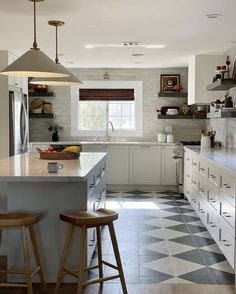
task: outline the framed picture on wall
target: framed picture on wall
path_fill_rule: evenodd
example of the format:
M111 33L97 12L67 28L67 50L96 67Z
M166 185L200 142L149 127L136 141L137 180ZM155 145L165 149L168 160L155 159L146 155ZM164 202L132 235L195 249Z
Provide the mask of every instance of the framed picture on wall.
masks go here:
M160 92L164 93L173 92L179 92L180 90L180 75L178 74L161 74L160 79Z

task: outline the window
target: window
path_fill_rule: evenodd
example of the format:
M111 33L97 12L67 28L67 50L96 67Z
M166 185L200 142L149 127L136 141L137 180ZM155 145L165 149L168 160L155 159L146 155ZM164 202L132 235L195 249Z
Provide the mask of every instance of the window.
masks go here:
M142 136L142 82L108 82L84 82L83 87L85 88L82 94L82 88L79 100L78 88L72 90L72 135L95 136L105 136L107 121L112 121L115 131L112 136ZM118 91L118 85L120 89L127 89L127 99L123 98L119 101L119 95L106 97L106 95L101 95L102 91L98 91L98 89L117 89ZM89 96L87 89L91 89L95 89L92 91L94 96ZM133 93L133 101L130 94L131 88Z
M114 102L108 101L107 102L101 101L84 101L80 103L79 112L80 110L79 119L79 125L81 130L105 130L107 121L112 121L113 125L116 130L135 130L135 102L133 101L128 102L118 101Z

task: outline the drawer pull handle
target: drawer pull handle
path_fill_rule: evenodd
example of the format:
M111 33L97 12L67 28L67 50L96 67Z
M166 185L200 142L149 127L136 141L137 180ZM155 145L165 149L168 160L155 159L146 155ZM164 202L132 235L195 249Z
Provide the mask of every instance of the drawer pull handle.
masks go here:
M201 171L205 171L205 168L200 168Z
M217 201L213 198L210 198L209 200L210 202L215 203Z
M190 158L187 158L187 161L190 161Z
M232 246L229 244L224 244L224 246L228 247Z
M215 228L215 225L211 224L213 225L209 225L213 228Z
M196 185L198 183L194 180L191 182Z
M214 179L216 178L217 177L212 174L209 176L213 179Z
M193 162L192 164L195 166L197 166L197 163Z
M90 183L89 188L94 188L95 184L91 184Z
M190 176L191 175L187 174L187 177L190 178Z
M228 189L232 188L231 187L231 186L227 184L223 184L224 187Z
M206 191L204 189L200 188L200 192L204 193Z
M221 213L226 217L228 218L232 216L226 212Z

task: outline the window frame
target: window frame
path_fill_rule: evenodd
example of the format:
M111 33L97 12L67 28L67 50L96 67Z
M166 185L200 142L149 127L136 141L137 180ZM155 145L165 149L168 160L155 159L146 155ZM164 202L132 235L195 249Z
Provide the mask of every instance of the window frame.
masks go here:
M139 137L143 136L143 120L142 97L142 81L84 81L80 87L71 87L71 136L82 136L86 137L97 136L105 137L106 133L106 130L83 130L76 128L79 124L80 103L79 98L79 93L78 95L79 88L89 88L93 89L100 88L115 89L119 88L128 89L133 88L135 97L135 124L136 128L131 130L127 129L123 130L121 129L117 130L111 135L114 137ZM108 132L111 134L111 131Z

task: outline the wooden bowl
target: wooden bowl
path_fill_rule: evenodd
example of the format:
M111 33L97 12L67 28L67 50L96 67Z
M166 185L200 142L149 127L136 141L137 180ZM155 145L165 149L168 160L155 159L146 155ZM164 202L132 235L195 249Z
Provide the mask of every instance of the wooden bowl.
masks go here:
M40 156L40 159L51 160L73 160L78 159L80 155L79 153L63 152L51 152L41 151L39 152Z

